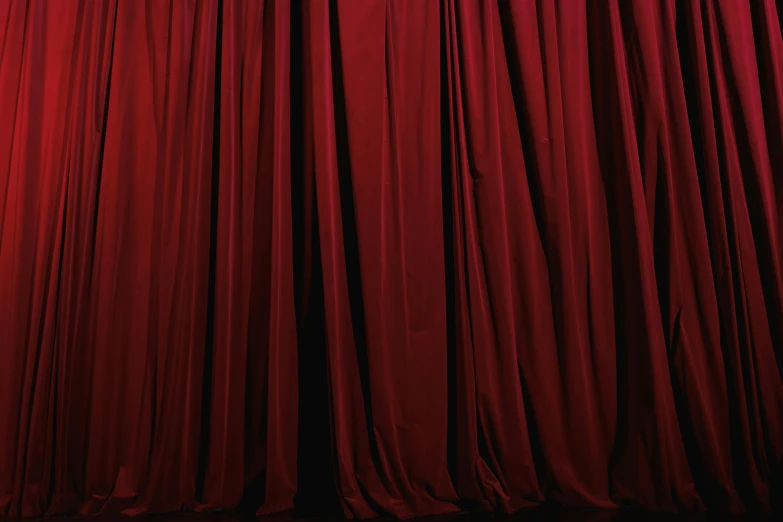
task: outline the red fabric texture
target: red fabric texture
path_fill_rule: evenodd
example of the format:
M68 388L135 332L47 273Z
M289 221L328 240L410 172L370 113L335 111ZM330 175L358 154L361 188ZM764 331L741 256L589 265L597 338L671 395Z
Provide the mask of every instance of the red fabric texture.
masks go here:
M335 499L348 517L409 517L473 507L506 512L547 501L577 507L635 506L656 511L769 511L783 495L783 49L780 7L772 0L309 0L0 0L0 514L136 513L232 508L247 502L267 514L322 496Z

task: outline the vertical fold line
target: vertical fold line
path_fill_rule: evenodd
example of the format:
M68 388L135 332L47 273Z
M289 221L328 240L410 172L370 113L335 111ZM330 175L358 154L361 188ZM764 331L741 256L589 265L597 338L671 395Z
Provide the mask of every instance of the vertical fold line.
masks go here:
M212 169L209 218L210 226L207 295L206 330L203 373L202 382L202 403L199 450L199 461L197 465L196 484L196 497L202 501L208 465L208 452L211 417L212 369L214 353L215 294L217 251L220 157L221 97L223 16L223 0L217 0L216 42L214 91L212 161Z

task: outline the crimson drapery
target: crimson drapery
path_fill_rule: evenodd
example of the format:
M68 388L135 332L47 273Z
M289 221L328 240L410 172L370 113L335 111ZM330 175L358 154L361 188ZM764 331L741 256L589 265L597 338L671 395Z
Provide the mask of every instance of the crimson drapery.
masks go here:
M574 506L634 506L661 511L770 510L783 494L783 49L780 7L772 0L28 0L0 0L0 515L229 509L242 502L268 513L335 498L349 517L410 516L474 507L504 511L548 501Z

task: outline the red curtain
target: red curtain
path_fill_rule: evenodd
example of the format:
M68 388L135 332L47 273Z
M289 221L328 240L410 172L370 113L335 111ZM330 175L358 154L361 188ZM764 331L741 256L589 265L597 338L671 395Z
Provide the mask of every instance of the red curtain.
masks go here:
M659 511L771 510L783 496L783 15L774 0L61 0L0 0L0 515L258 508L263 513L335 502L350 517L424 515L470 508L506 511L544 502L607 508L628 505Z

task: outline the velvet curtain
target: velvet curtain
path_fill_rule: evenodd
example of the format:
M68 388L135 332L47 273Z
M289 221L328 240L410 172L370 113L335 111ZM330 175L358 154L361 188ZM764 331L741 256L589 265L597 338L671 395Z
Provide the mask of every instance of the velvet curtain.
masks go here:
M264 514L297 506L339 506L348 517L406 517L475 508L507 512L545 502L590 507L634 506L659 511L769 511L783 495L783 51L780 6L771 0L0 0L0 513L16 515L203 510L248 506Z

